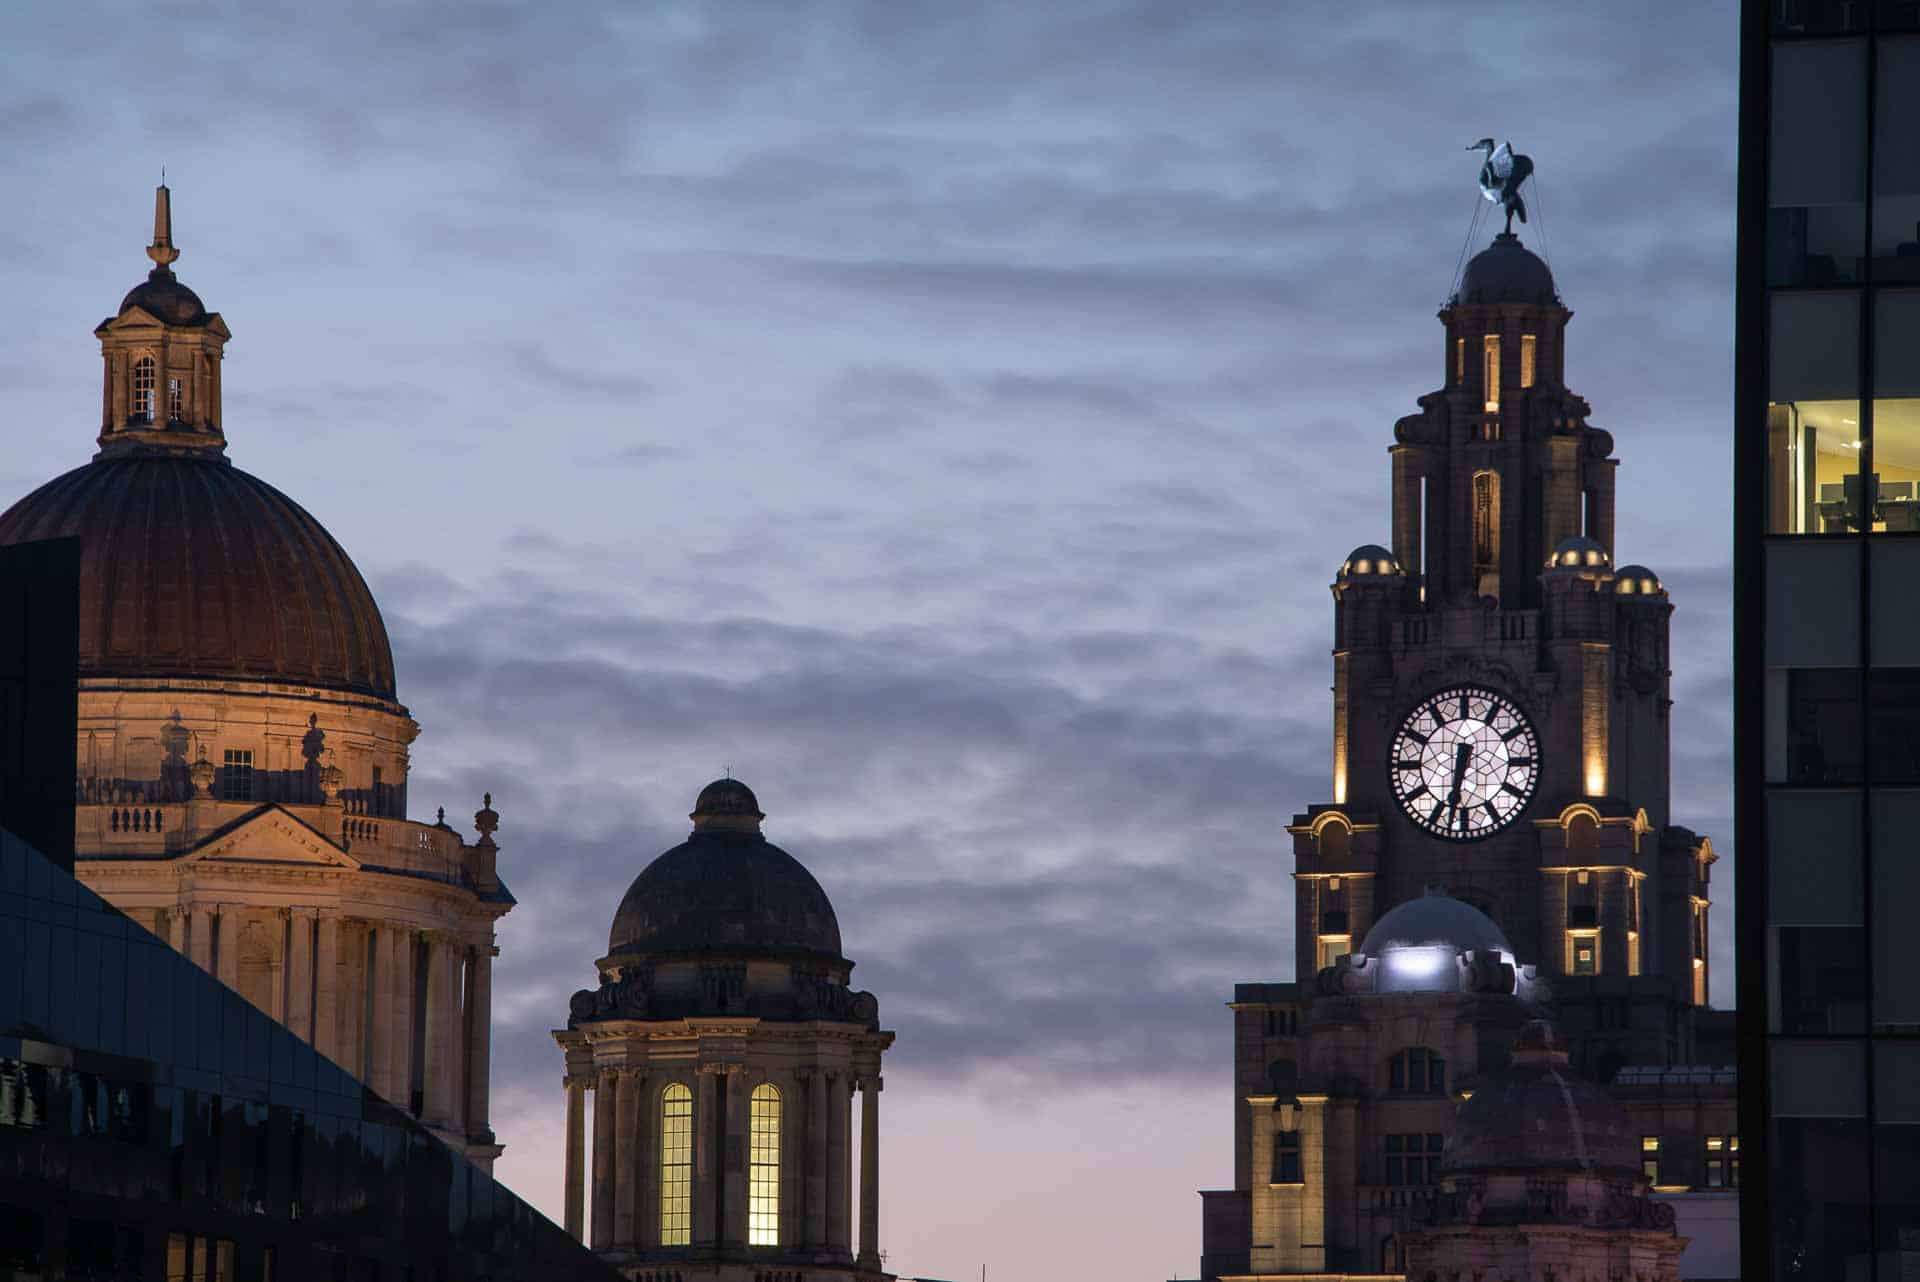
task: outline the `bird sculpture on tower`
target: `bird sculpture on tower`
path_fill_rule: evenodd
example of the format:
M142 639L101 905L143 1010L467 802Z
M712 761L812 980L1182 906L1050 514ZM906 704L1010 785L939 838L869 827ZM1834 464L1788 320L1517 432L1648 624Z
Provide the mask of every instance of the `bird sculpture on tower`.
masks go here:
M1522 183L1532 174L1534 166L1530 157L1514 152L1510 141L1502 141L1497 146L1492 138L1484 138L1466 148L1483 152L1483 161L1479 177L1480 190L1487 201L1503 206L1506 216L1506 233L1511 234L1512 223L1516 213L1523 224L1527 222L1526 206L1519 190Z

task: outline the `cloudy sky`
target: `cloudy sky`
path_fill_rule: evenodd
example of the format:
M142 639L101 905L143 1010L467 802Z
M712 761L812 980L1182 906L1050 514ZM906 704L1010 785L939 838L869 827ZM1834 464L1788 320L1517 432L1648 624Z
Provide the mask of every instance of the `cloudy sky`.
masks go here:
M680 839L694 792L728 765L761 796L770 836L807 862L834 896L848 948L898 1038L888 1069L885 1230L891 1268L943 1277L1191 1276L1199 1255L1199 1189L1231 1184L1229 997L1234 980L1290 978L1289 816L1328 795L1330 573L1353 544L1386 538L1390 427L1442 378L1438 322L1474 206L1472 139L1507 134L1538 163L1530 244L1546 253L1573 310L1568 377L1619 443L1620 559L1651 563L1675 596L1675 814L1730 850L1728 566L1735 22L1732 3L903 3L198 5L10 4L0 16L1 380L10 405L0 504L90 456L98 406L96 324L145 270L152 186L167 165L184 279L229 320L226 423L235 462L287 489L332 529L369 577L393 634L402 696L420 722L412 805L466 815L491 788L518 908L503 924L496 994L496 1108L506 1181L557 1215L560 1058L547 1035L603 950L612 903L650 857ZM1721 863L1715 928L1730 933L1731 861Z

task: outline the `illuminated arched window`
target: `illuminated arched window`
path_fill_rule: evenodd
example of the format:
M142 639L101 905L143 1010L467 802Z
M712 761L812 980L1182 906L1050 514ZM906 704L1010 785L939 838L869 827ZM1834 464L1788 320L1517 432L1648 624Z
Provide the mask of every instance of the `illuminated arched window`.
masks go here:
M1521 373L1520 386L1524 389L1531 388L1536 380L1536 361L1537 337L1532 334L1524 334L1521 339Z
M1501 396L1500 363L1500 337L1496 333L1483 336L1483 377L1484 407L1487 412L1497 412L1500 407Z
M660 1244L664 1246L689 1245L691 1241L691 1148L693 1100L690 1090L682 1083L670 1083L661 1095L660 1160Z
M774 1246L779 1244L779 1215L781 1099L778 1090L769 1083L754 1088L750 1098L750 1143L748 1244L754 1246Z
M1500 509L1500 487L1498 474L1489 470L1474 473L1472 481L1472 495L1473 561L1477 594L1484 596L1498 596Z
M143 356L136 361L133 368L131 414L132 420L140 422L153 422L155 418L156 376L156 363L151 356Z

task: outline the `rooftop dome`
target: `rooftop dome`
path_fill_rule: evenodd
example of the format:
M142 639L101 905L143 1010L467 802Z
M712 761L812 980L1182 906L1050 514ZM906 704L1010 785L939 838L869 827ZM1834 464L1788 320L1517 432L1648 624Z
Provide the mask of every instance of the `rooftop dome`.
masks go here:
M1634 1178L1641 1176L1638 1130L1621 1107L1603 1089L1567 1071L1567 1056L1549 1024L1538 1020L1525 1025L1516 1041L1510 1066L1479 1088L1460 1108L1442 1154L1441 1169L1444 1173L1553 1171L1605 1173Z
M279 490L233 466L215 449L174 454L135 452L100 458L50 481L0 514L0 545L64 536L81 538L79 674L83 677L249 679L349 690L393 699L395 685L390 643L377 605L352 560L319 522Z
M1444 946L1456 953L1472 950L1512 953L1511 947L1496 923L1478 908L1434 890L1420 897L1403 902L1379 918L1365 936L1359 951L1373 958L1396 948L1417 948Z
M207 320L209 315L197 294L177 280L172 272L164 267L155 267L145 281L135 287L123 298L117 314L122 315L134 307L139 307L167 324L179 326L199 325Z
M1492 244L1468 262L1454 301L1465 304L1486 303L1554 304L1558 302L1557 291L1550 270L1544 261L1524 247L1517 236L1504 232L1496 236Z
M1610 571L1611 561L1610 555L1604 546L1592 538L1576 535L1562 539L1555 547L1546 564L1546 569L1598 571L1604 573Z
M1623 595L1657 595L1664 592L1664 588L1657 576L1648 568L1637 563L1621 567L1614 572L1616 593Z
M1402 574L1401 568L1390 551L1378 545L1363 545L1353 550L1341 565L1337 577L1341 580L1364 577L1386 577Z
M816 957L841 961L841 939L836 917L825 891L801 863L765 839L759 829L761 814L752 791L739 781L723 778L702 789L693 812L694 829L688 840L662 854L636 877L619 906L610 931L609 954L742 954Z

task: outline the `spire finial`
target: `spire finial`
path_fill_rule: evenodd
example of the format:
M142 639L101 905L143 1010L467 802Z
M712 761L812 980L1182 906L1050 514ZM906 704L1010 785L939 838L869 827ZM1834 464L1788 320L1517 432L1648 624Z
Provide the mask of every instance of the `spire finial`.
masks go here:
M179 256L179 251L173 245L171 234L170 190L165 184L163 168L163 182L156 190L154 222L154 241L146 250L149 258L156 264L157 270L166 272Z

